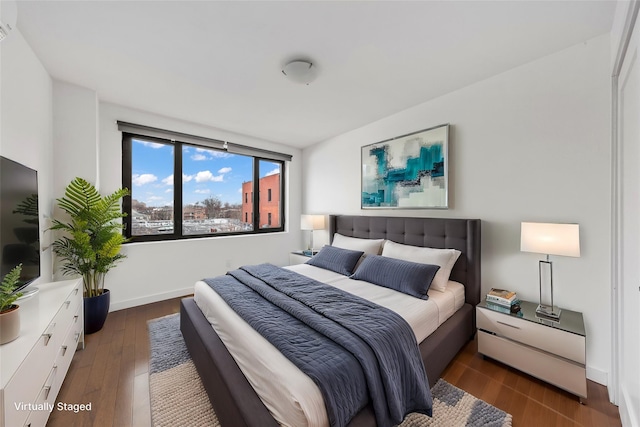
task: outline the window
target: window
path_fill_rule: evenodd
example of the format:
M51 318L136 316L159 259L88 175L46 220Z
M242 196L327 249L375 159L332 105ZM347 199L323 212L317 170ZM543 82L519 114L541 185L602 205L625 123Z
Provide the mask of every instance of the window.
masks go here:
M259 192L259 206L260 228L280 227L281 212L279 208L280 204L282 164L273 161L259 160L259 181L260 185Z
M163 240L221 235L242 234L282 231L284 227L283 173L285 164L283 160L263 158L192 143L123 132L123 187L130 188L132 194L123 201L123 209L127 215L125 219L125 235L135 241Z

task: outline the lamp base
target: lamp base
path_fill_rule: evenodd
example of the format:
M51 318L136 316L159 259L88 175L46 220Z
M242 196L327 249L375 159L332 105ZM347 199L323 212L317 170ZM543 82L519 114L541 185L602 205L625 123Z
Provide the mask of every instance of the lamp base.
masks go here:
M556 306L551 306L540 304L536 309L536 314L543 317L554 320L559 320L561 313L561 309Z

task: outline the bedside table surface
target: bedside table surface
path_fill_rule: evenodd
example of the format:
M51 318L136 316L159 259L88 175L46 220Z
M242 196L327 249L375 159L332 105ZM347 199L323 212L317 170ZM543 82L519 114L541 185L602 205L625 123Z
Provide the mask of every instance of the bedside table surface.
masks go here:
M538 303L523 301L520 302L521 309L519 313L504 313L503 311L495 310L489 306L485 299L478 304L478 307L502 313L506 315L551 327L582 336L586 336L583 317L582 313L569 310L562 308L560 318L558 321L553 320L539 316L536 312L536 308L538 307Z

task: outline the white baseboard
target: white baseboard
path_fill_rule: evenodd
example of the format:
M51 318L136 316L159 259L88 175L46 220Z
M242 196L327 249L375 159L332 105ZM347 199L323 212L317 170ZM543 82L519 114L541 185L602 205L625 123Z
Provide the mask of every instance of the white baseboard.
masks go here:
M635 413L635 409L633 406L633 400L629 394L628 390L623 385L621 387L619 411L622 425L624 427L634 427L640 425L640 414Z
M604 371L586 366L586 375L588 379L598 383L605 386L608 386L608 373Z
M189 287L168 292L156 294L134 299L112 303L110 306L110 312L129 308L170 299L183 296L191 295L194 291L194 287Z

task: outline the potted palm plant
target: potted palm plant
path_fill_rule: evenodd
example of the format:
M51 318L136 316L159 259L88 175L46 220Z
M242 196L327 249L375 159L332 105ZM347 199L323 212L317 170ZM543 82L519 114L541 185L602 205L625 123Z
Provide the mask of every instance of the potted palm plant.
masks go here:
M14 304L17 299L22 296L21 292L14 292L19 285L19 280L22 267L22 263L7 273L0 284L0 345L14 340L19 336L20 328L20 319L19 306Z
M107 196L102 196L92 184L81 178L75 178L66 188L64 197L57 199L58 206L71 217L68 221L53 220L51 230L61 230L64 234L52 244L53 251L60 258L62 265L61 269L64 275L82 276L84 289L84 306L85 334L100 331L108 314L110 302L110 291L104 288L105 274L126 256L120 252L122 245L126 240L122 233L123 226L121 220L126 214L121 211L119 201L130 192L126 189L119 189Z

